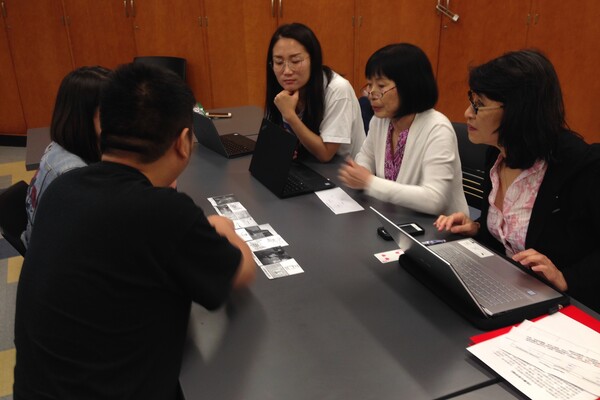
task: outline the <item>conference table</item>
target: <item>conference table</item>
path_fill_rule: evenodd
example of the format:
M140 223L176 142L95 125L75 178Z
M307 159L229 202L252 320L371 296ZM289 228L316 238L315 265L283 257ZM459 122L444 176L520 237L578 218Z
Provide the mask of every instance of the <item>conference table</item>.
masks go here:
M250 156L228 159L195 142L191 162L178 180L178 189L190 195L206 214L215 214L208 197L233 194L258 224L269 224L289 245L284 249L304 269L303 273L271 280L258 268L256 281L249 288L233 292L227 304L216 312L209 312L197 304L192 306L180 377L182 392L186 399L252 400L357 399L526 399L466 351L471 336L481 333L444 301L395 262L381 263L373 254L396 249L394 242L383 241L375 232L380 223L368 206L372 206L396 222L417 222L427 230L421 240L452 238L432 228L433 217L384 203L342 185L336 176L341 159L324 164L309 160L305 163L332 180L363 207L362 211L336 215L313 193L281 200L249 174ZM251 136L258 128L260 114L252 107L234 108L239 118L215 123L221 135L234 130ZM35 168L50 137L41 128L28 138L28 167ZM576 301L572 302L598 319L599 315Z
M207 214L216 213L206 198L232 193L259 225L267 223L290 245L284 248L301 266L305 273L269 280L259 268L255 283L248 289L234 292L229 303L213 314L194 304L190 317L189 330L179 382L186 399L370 399L428 399L448 397L498 382L498 378L465 351L469 343L469 337L480 332L394 262L382 264L373 254L397 248L394 242L383 241L377 234L378 220L368 207L372 206L399 222L417 222L427 230L422 240L444 237L431 226L433 218L375 200L360 192L341 187L366 210L336 216L314 193L281 200L249 174L250 156L229 160L196 143L190 164L178 181L178 189L190 195ZM337 173L340 159L328 164L308 162L311 167L338 184Z

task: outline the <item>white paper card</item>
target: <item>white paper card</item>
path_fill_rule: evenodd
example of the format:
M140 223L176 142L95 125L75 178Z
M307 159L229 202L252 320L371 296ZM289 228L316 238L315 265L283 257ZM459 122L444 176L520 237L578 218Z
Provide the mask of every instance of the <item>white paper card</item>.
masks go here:
M339 214L360 211L365 209L361 206L344 191L339 187L336 188L319 191L315 193L327 207L331 209L335 214Z

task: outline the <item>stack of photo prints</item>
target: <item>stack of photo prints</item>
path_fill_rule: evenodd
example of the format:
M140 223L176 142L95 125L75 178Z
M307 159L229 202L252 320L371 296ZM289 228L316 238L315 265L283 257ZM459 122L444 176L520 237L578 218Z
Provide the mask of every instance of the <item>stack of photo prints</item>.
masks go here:
M227 217L233 221L237 234L246 242L253 253L253 257L262 270L269 279L273 279L298 274L304 272L296 260L289 256L283 247L289 245L282 237L276 233L274 229L268 224L264 224L258 225L243 205L231 194L207 198L218 214Z

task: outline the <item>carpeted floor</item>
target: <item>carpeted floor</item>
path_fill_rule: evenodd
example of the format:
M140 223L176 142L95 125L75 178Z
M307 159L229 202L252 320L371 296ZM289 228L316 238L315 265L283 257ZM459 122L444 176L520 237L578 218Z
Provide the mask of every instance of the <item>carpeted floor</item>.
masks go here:
M0 400L12 399L13 373L16 353L14 346L14 314L17 284L23 260L16 250L5 240L0 235ZM25 171L25 147L10 147L0 146L0 190L6 188L20 180L30 181L35 171Z

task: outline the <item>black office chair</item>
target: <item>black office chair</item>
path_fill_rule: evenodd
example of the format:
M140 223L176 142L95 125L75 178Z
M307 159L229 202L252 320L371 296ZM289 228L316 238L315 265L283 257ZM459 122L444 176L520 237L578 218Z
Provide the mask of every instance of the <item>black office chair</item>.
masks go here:
M483 199L483 195L482 184L484 179L485 169L485 155L487 150L487 146L472 143L468 137L467 127L465 123L453 123L452 124L457 135L459 154L461 162L463 178L463 188L468 205L480 210Z
M361 108L361 112L364 126L365 134L369 135L368 134L369 126L370 121L374 114L373 110L370 104L370 102L367 96L362 96L358 98L358 100Z
M0 193L0 231L4 237L21 255L25 255L26 249L20 237L22 233L26 228L27 224L27 217L25 207L25 202L28 186L25 181L19 181Z
M141 56L137 57L134 57L133 63L140 63L149 65L153 65L166 68L174 72L182 78L182 80L186 81L186 67L187 63L186 59L177 57L165 56Z

